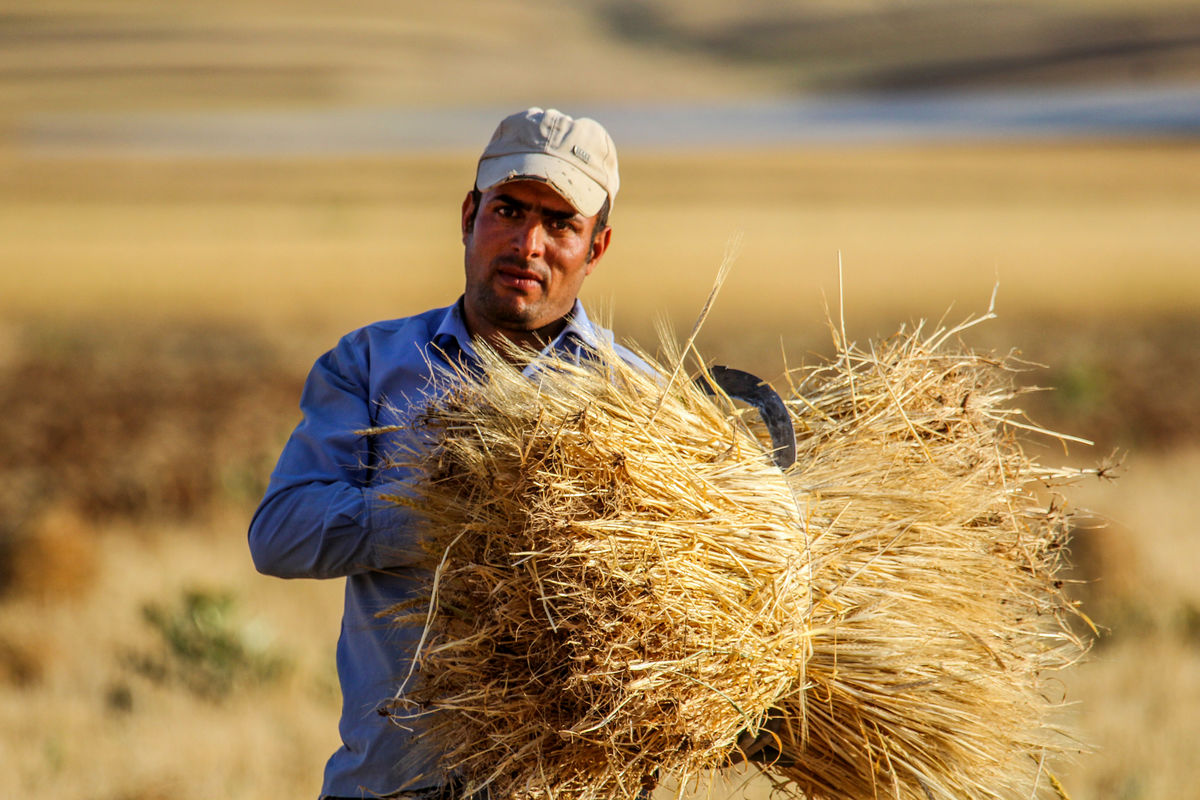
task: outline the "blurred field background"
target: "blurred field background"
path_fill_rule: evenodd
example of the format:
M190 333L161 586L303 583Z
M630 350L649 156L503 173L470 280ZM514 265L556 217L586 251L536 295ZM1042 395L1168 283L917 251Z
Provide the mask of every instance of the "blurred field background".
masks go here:
M0 623L0 795L120 800L316 797L324 760L336 745L337 689L332 654L340 617L341 583L271 581L252 572L243 532L281 444L296 421L299 388L310 363L350 328L452 302L462 286L457 210L494 121L415 152L290 152L281 140L247 153L145 151L82 139L57 150L43 132L89 120L212 119L213 114L399 109L410 115L550 105L572 112L683 103L711 107L787 98L1005 89L1194 86L1200 83L1200 7L1181 0L767 2L405 2L0 0ZM1200 140L1175 135L880 140L763 146L622 146L622 190L614 212L614 245L584 293L628 337L653 346L655 317L686 331L705 297L729 239L741 235L739 259L699 342L710 357L772 378L830 351L824 305L838 311L840 252L847 330L861 342L922 318L955 320L985 311L995 285L999 319L978 329L967 343L1039 362L1027 382L1056 390L1029 396L1029 412L1046 426L1096 441L1095 447L1046 448L1043 461L1091 465L1120 450L1126 464L1115 484L1082 484L1071 499L1098 519L1079 531L1073 552L1081 601L1103 631L1086 663L1055 682L1090 753L1057 768L1073 798L1196 798L1200 705L1200 503ZM734 783L725 793L765 796L762 785Z

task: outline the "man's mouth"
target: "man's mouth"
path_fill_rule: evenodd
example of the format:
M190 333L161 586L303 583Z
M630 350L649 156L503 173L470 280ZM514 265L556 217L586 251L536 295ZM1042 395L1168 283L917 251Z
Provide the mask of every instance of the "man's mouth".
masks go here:
M540 287L542 283L541 277L537 272L513 265L503 264L498 267L496 274L501 284L522 291L530 291Z

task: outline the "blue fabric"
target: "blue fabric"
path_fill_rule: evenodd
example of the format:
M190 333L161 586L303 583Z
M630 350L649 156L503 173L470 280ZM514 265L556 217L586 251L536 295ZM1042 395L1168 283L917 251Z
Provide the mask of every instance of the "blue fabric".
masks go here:
M265 574L286 578L346 578L343 620L336 653L343 703L339 729L343 744L327 762L322 795L359 796L432 787L445 781L436 766L437 754L421 739L428 723L420 717L402 721L399 727L378 712L381 705L391 698L410 661L420 635L420 627L398 627L376 618L378 613L417 594L425 577L416 565L418 531L408 512L380 499L408 476L378 466L388 442L354 432L379 425L403 424L436 386L434 371L452 364L471 366L478 363L459 303L406 318L373 324L350 333L317 361L307 379L300 402L303 417L284 448L249 530L249 545L256 568ZM580 357L599 336L611 340L611 333L592 324L577 301L569 323L547 349ZM622 357L645 368L633 354L617 345Z

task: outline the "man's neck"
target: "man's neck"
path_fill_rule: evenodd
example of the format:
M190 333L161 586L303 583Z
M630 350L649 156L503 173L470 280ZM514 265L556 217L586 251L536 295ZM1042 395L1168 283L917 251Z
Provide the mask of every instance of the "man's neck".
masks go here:
M484 330L477 330L468 322L468 329L472 335L486 342L510 362L519 365L528 361L519 354L526 351L540 351L558 336L566 326L566 318L561 318L549 324L534 330L510 329L481 325ZM510 345L516 345L516 350Z

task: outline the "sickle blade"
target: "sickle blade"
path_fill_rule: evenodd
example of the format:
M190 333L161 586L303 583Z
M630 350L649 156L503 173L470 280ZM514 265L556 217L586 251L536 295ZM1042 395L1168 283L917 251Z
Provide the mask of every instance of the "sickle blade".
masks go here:
M737 369L716 365L708 370L713 380L728 396L740 399L755 407L765 422L772 441L772 458L781 469L788 469L797 458L795 433L789 414L781 397L765 382L753 374ZM716 389L702 376L696 379L697 385L709 394L716 394Z

